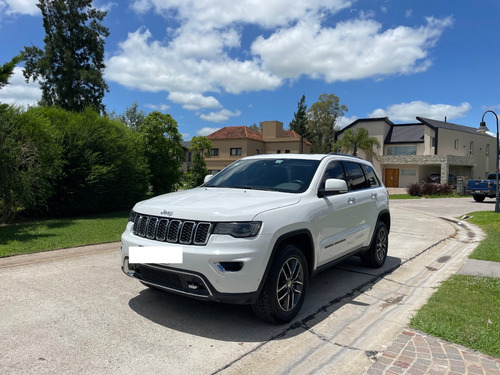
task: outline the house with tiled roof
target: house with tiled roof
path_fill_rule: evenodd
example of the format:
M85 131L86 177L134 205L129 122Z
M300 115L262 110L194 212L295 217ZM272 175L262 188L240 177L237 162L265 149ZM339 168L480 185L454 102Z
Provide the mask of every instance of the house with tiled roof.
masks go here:
M208 170L213 173L219 171L236 160L242 157L261 154L298 153L301 151L301 136L292 130L283 130L283 123L276 121L264 121L262 124L262 131L254 131L246 126L237 126L225 127L207 136L211 141L213 146L210 153L210 157L205 159ZM309 153L310 147L310 143L306 140L302 140L304 153Z
M456 183L455 179L464 180L471 178L484 178L495 169L496 138L484 134L478 133L476 128L416 116L417 123L395 124L387 118L358 119L340 131L336 133L336 140L341 139L346 129L366 128L370 136L377 138L380 144L380 148L374 148L372 155L368 155L362 151L358 152L358 156L370 160L381 175L387 187L406 187L412 183L427 181L430 175L438 174L441 182Z

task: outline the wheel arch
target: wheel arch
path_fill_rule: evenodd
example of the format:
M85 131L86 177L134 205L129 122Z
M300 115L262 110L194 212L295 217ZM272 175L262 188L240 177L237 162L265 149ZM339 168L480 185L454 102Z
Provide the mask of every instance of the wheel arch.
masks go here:
M296 245L303 253L306 259L308 266L308 273L310 278L314 269L315 259L313 238L309 230L305 229L297 230L280 235L274 245L270 256L262 279L259 288L259 294L268 275L271 266L282 245L288 243Z
M389 231L390 231L391 225L391 219L389 210L384 210L379 213L379 214L377 222L380 221L384 222L388 230Z

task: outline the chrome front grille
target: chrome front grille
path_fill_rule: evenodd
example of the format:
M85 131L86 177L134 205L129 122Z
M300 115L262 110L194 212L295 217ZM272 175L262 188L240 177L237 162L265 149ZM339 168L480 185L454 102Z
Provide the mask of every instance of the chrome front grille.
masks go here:
M210 235L212 231L213 224L206 222L199 222L175 219L168 219L145 215L137 214L134 221L133 230L134 235L162 242L177 243L188 245L205 245L208 241Z

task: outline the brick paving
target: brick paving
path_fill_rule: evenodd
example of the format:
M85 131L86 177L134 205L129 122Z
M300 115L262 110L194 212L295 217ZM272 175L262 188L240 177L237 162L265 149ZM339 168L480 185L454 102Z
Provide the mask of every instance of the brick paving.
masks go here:
M448 375L469 374L500 375L500 360L466 348L422 333L415 330L405 329L398 337L377 359L375 363L366 371L365 375L405 374L420 375L426 374L433 375Z

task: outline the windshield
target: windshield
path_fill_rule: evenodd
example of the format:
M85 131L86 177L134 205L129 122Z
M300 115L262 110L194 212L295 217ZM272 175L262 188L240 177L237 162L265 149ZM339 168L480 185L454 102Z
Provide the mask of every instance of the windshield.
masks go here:
M202 186L207 187L234 188L278 191L280 192L301 193L307 190L320 162L319 160L289 159L253 159L244 160L243 159L235 162L220 172Z

